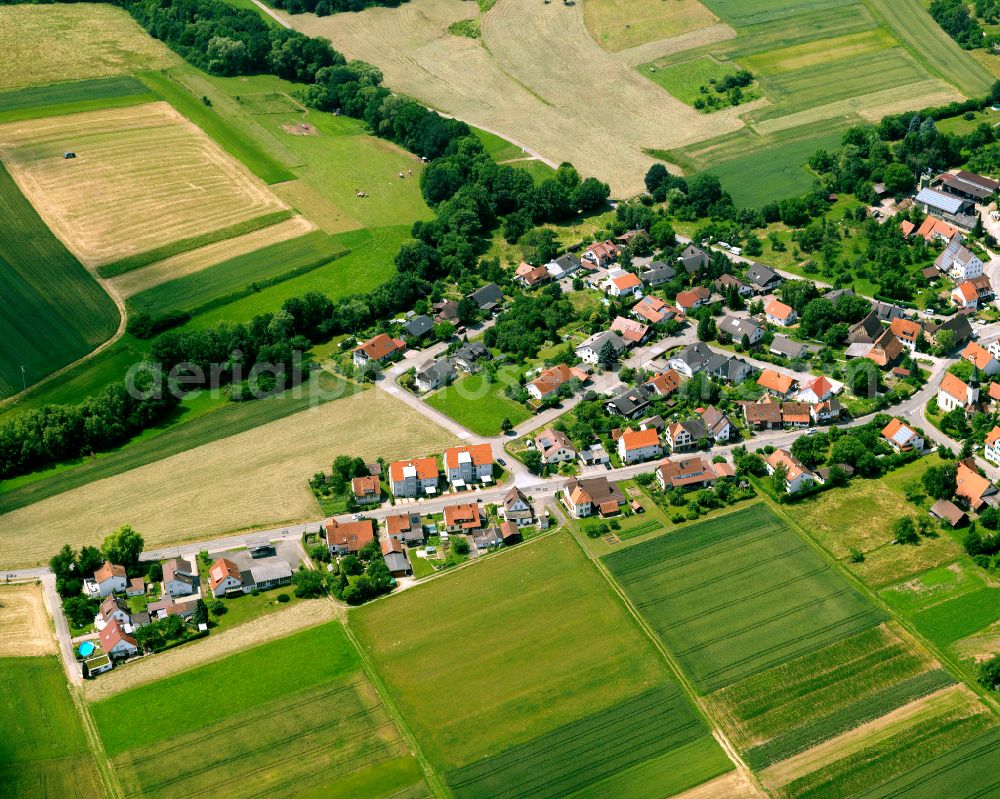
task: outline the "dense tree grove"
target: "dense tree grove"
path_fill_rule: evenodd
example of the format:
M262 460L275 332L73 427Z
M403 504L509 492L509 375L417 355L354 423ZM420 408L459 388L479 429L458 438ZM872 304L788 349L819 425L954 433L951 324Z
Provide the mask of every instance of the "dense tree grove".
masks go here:
M514 298L509 309L500 314L495 325L484 333L485 346L495 347L520 360L534 358L547 341L558 341L558 330L574 317L573 305L563 297L559 285L552 283L536 295L522 295Z
M359 11L372 6L386 6L395 7L406 0L272 0L272 6L294 13L312 12L320 16L325 16L333 13L349 11Z
M987 37L983 29L971 15L967 0L932 0L929 10L936 22L960 45L967 50L987 46L991 46L996 37ZM996 15L996 4L987 0L978 0L977 5L977 15L982 11Z

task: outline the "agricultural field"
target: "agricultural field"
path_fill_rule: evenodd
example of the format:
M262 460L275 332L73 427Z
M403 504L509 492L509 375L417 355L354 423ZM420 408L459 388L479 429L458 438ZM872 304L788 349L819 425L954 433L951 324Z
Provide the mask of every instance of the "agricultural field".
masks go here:
M140 70L167 68L180 62L179 58L162 43L152 38L123 10L104 3L75 3L44 5L6 5L0 8L0 52L4 53L4 69L0 79L0 91L58 82L119 75Z
M714 83L738 72L737 67L731 64L723 64L707 56L703 57L670 65L666 68L650 72L650 78L675 97L692 106L702 96L701 87L710 87Z
M112 336L120 324L120 316L114 302L80 263L47 228L4 167L0 165L0 235L0 398L20 391L25 383L31 383L85 355Z
M466 376L452 384L427 396L425 400L429 406L433 407L480 436L495 436L501 432L501 424L506 417L515 426L530 417L529 410L503 395L505 385L500 379L492 380L484 373Z
M457 796L564 796L578 789L582 795L651 796L682 791L732 768L695 711L670 678L665 664L570 536L561 532L359 610L351 614L351 625L413 731L419 745ZM474 675L492 674L488 692ZM615 753L612 757L593 758L594 750ZM434 613L433 634L428 634L427 619Z
M5 657L18 656L38 656L56 653L56 643L54 635L44 603L41 585L36 583L23 583L0 586L0 645Z
M917 545L891 545L891 526L899 517L925 514L925 510L906 501L903 484L918 480L932 461L926 458L910 464L878 480L853 480L849 487L837 488L797 503L790 512L798 523L828 551L865 582L874 587L881 587L922 571L953 561L962 554L961 546L949 535L938 531L934 537L923 537ZM864 562L850 563L850 551L853 547L864 553Z
M88 799L105 794L96 764L88 746L81 721L67 685L61 662L56 656L43 657L5 657L0 660L0 781L3 795L23 799L45 799L56 796L68 799Z
M94 267L166 245L176 240L201 235L286 208L283 203L241 165L218 149L203 132L165 103L150 104L10 123L0 126L0 157L46 223L85 265ZM76 151L76 159L63 159L65 151Z
M0 123L25 119L44 117L154 101L156 97L144 84L129 75L52 84L0 93Z
M698 0L682 0L666 3L656 0L585 0L583 7L584 22L589 33L602 47L615 52L706 28L718 22L717 17Z
M239 784L250 779L260 790L281 789L285 795L337 797L362 796L382 797L405 791L407 796L427 796L420 768L362 669L362 664L339 622L330 622L97 702L92 707L97 728L126 795L149 798L206 792L223 781ZM162 721L153 726L133 710L141 706ZM253 735L233 735L234 726L253 731ZM197 710L186 713L175 712L178 706Z
M0 562L5 566L33 564L45 561L52 555L53 541L66 541L76 546L99 543L108 532L127 522L143 534L148 546L217 535L224 532L279 525L318 517L320 511L306 481L319 469L327 468L335 455L348 453L371 459L381 456L390 460L424 451L439 451L454 442L450 435L383 392L364 392L325 403L250 429L247 419L234 420L235 427L242 430L219 440L210 429L201 434L211 442L198 446L181 435L174 441L183 451L132 469L84 486L70 490L0 516ZM390 429L383 422L387 414L395 421Z
M842 579L821 557L765 506L759 504L652 540L604 558L607 568L702 692L714 691L748 676L880 624L885 615Z

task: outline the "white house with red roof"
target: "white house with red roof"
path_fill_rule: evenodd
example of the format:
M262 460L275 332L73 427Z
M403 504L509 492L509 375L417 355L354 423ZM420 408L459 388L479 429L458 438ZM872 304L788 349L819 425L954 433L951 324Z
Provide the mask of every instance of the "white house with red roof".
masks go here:
M924 450L924 439L914 430L898 418L893 418L883 429L881 435L898 452L906 452L914 450L920 451Z
M535 447L541 455L543 463L550 464L575 461L577 453L576 449L567 435L561 431L550 427L541 431L534 439Z
M777 300L772 300L765 308L765 314L767 322L776 325L784 327L790 326L795 324L797 320L797 313L793 308Z
M653 428L639 430L625 430L619 438L617 443L619 456L624 464L638 463L660 457L662 452L657 430Z
M106 597L113 593L124 592L128 585L127 573L123 566L106 562L95 571L92 579L84 580L84 592L93 597Z
M327 542L330 552L335 555L354 554L375 539L374 522L370 519L353 520L342 522L332 518L327 521L325 528Z
M540 372L536 379L527 384L526 388L530 396L538 400L542 400L548 397L556 395L563 386L573 380L578 380L582 383L586 383L589 379L589 375L579 368L566 366L565 364L557 364Z
M478 482L491 482L493 475L493 453L490 444L482 444L458 446L446 449L444 453L445 467L449 483L456 487L463 487Z
M351 482L352 492L355 501L359 504L372 504L380 502L381 498L381 490L379 478L376 476L362 476L353 478Z
M966 280L955 287L951 293L951 300L955 307L977 309L979 302L979 293L974 283L970 280Z
M126 633L122 624L116 618L111 618L98 635L104 653L113 660L126 658L139 654L138 642L130 635Z
M472 502L461 504L449 505L444 507L443 512L445 528L449 532L474 532L484 526L485 519L478 503Z
M610 271L606 285L606 292L609 296L618 297L633 297L641 295L642 291L642 284L640 278L635 274L618 269Z
M811 404L819 403L828 399L833 396L835 392L834 387L828 379L824 376L819 376L806 385L799 391L797 396L800 401L807 402Z
M991 376L1000 373L1000 360L998 360L994 353L974 341L970 341L962 351L960 357L971 363L976 367L984 374Z
M436 458L426 457L403 461L392 462L389 468L389 476L393 495L398 498L414 498L422 494L434 494L437 490L439 475L438 464Z
M394 339L383 333L364 342L356 347L353 352L353 361L356 367L362 367L371 362L381 363L406 349L406 343L400 339Z
M994 463L1000 463L1000 426L996 426L986 435L984 446L984 456Z
M680 310L675 308L659 297L652 295L646 295L630 309L633 315L651 324L657 324L679 316Z
M968 384L952 373L946 372L943 377L936 396L938 406L944 414L956 408L960 408L968 412L978 404L979 396L978 380L973 380Z
M766 466L769 475L773 475L779 468L784 467L785 471L785 487L787 493L794 494L820 481L818 477L797 460L788 450L776 449L766 460Z
M610 240L606 240L602 242L596 242L588 247L583 253L582 258L597 266L601 267L606 266L616 261L620 254L620 249L615 243Z
M710 299L711 295L707 288L701 286L697 286L691 289L679 292L675 299L676 305L682 312L687 313L708 303Z
M642 342L648 334L650 329L648 325L642 322L624 317L618 316L611 325L610 329L616 332L629 344L638 344Z
M238 591L242 591L243 580L240 570L234 562L226 558L218 558L209 569L209 585L213 596L219 598Z

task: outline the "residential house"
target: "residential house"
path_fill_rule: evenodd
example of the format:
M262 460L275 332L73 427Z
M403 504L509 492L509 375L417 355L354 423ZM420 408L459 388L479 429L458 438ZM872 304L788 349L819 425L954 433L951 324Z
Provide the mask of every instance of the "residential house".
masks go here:
M127 597L143 596L146 592L146 586L144 578L140 575L135 577L131 578L125 592Z
M583 465L603 465L610 462L610 458L602 443L596 442L589 445L578 453L578 457Z
M892 321L889 328L892 333L898 340L903 347L911 353L915 352L923 334L923 329L921 325L915 321L903 318L899 318Z
M382 333L357 346L353 352L353 361L355 366L360 368L371 362L382 363L406 349L405 341L398 339L394 339Z
M123 566L106 562L94 572L93 579L86 579L84 585L84 592L93 597L105 597L113 593L125 591L128 583L126 571Z
M423 392L429 392L448 384L456 377L455 367L447 359L442 359L424 365L415 375L415 384L418 391Z
M881 368L886 368L895 362L903 355L904 346L888 327L873 344L865 356Z
M501 288L494 283L490 283L472 292L469 296L476 304L481 311L491 312L497 309L501 304L503 300L503 294Z
M185 596L194 594L197 583L197 577L193 566L188 560L181 558L174 558L162 563L162 582L164 593L172 597Z
M797 314L793 308L777 300L772 300L765 308L765 316L768 323L784 327L787 327L795 324L797 320Z
M434 326L434 321L428 316L423 314L414 317L405 323L402 328L404 336L408 339L414 340L422 338L431 332Z
M771 354L797 360L805 358L808 352L807 346L803 343L794 341L783 335L778 334L774 336L769 348Z
M949 500L938 500L930 507L929 514L933 517L946 521L953 528L960 527L968 522L968 515Z
M260 591L291 584L293 572L289 563L275 559L269 559L269 562L255 563L247 570L241 572L243 594L251 593L255 590Z
M676 306L684 313L688 313L709 303L711 295L708 289L702 286L697 286L689 290L680 291L676 296L675 301Z
M853 289L847 288L840 288L836 289L831 289L825 292L821 297L832 304L835 304L841 297L848 296L855 296Z
M785 488L787 493L792 494L810 487L815 483L819 481L816 475L800 463L789 451L782 449L776 449L765 461L767 469L769 475L773 475L777 470L783 467L785 471Z
M563 488L562 499L573 518L585 518L597 513L603 516L615 515L619 510L620 506L625 503L625 498L618 486L602 476L590 478L571 478Z
M742 382L759 370L755 367L739 357L716 353L705 365L704 371L709 374L721 380L735 385Z
M601 353L606 342L610 341L617 357L626 350L626 343L618 333L612 330L598 332L590 336L575 349L575 355L586 363L597 365L599 361Z
M669 368L688 378L703 370L715 353L704 343L698 342L685 347L668 360Z
M955 234L949 241L946 247L934 262L935 267L956 281L960 283L983 274L983 263L976 255L963 245L963 240L961 234Z
M647 381L644 385L652 388L658 394L662 397L668 397L676 391L681 386L682 380L681 376L675 369L669 369L656 375Z
M567 253L546 264L545 267L553 279L560 280L573 274L581 268L581 261L577 256L571 253Z
M535 446L545 464L553 464L565 462L572 462L576 457L576 450L573 444L565 433L550 427L543 430L534 437Z
M925 213L933 215L961 228L971 230L978 220L978 215L973 202L951 194L948 194L926 187L919 191L914 199L916 203Z
M380 547L387 569L394 578L404 577L412 574L412 568L406 552L402 545L398 540L388 537L380 540Z
M448 481L456 488L461 488L477 482L487 483L492 482L494 457L491 446L486 443L472 445L466 445L449 448L444 451L444 462Z
M665 433L665 439L673 452L692 449L698 446L700 442L708 440L708 431L700 418L673 423L667 426Z
M643 419L639 424L639 429L642 430L652 429L660 433L665 429L666 423L660 414Z
M414 498L422 494L436 494L439 478L439 474L437 461L433 456L405 461L393 462L389 468L389 477L393 495L397 498Z
M788 398L797 382L793 378L769 368L764 368L758 378L756 383L768 392L780 398Z
M970 281L964 281L952 289L951 294L951 301L956 307L964 309L978 309L979 303L979 295L974 284Z
M209 584L212 595L217 598L241 591L243 583L241 572L234 562L226 558L218 558L209 569Z
M505 521L500 524L499 529L503 544L507 546L514 544L522 540L522 535L519 524L509 521Z
M542 400L557 395L562 386L573 380L577 380L585 384L589 379L589 375L584 371L576 367L569 367L564 364L558 364L542 371L536 379L527 384L526 388L530 396L537 400Z
M535 266L522 262L515 271L515 282L519 283L526 288L533 288L550 279L551 276L545 266Z
M717 279L713 281L713 288L720 293L725 294L734 286L740 296L747 297L753 295L753 287L748 283L731 274L724 274Z
M973 459L969 458L957 463L956 482L956 495L959 499L964 500L971 509L978 512L986 506L996 504L997 487L979 473Z
M640 278L633 273L620 270L615 270L609 274L607 283L606 292L609 296L616 297L634 297L642 294L642 284Z
M825 376L819 376L814 379L801 388L797 395L798 399L804 402L812 404L818 403L831 397L834 393L834 387Z
M629 419L636 419L644 413L653 399L657 397L657 392L651 387L642 385L635 387L627 387L626 390L605 404L606 409L609 413Z
M458 504L445 506L443 510L445 528L449 533L462 532L470 532L481 529L485 523L485 517L477 502Z
M673 267L662 261L652 261L641 274L641 279L644 284L651 287L656 287L673 279L676 275L676 271Z
M123 625L116 619L111 619L98 634L102 649L107 656L113 660L130 657L139 654L139 645L135 638L125 632Z
M500 547L503 543L503 538L498 528L483 528L475 532L472 536L476 549L480 552L485 552Z
M735 343L743 343L744 336L750 346L756 345L764 335L765 330L751 319L727 316L718 325L718 330L723 333L728 334Z
M946 372L943 377L936 396L938 406L944 414L956 408L963 408L967 415L971 415L977 407L979 402L979 382L974 368L974 373L968 384L952 373Z
M893 448L897 452L922 451L924 447L924 438L896 416L882 429L881 435Z
M325 528L327 543L331 554L336 555L355 554L365 546L375 540L375 533L374 522L370 519L342 521L332 518L327 521Z
M813 404L810 408L810 413L814 423L829 423L838 420L843 416L845 409L839 399L832 398L823 402Z
M99 608L99 611L95 619L95 625L98 631L113 620L119 621L125 628L131 627L131 611L125 599L112 595L110 595L104 599Z
M651 324L658 324L676 318L680 315L680 311L667 303L662 299L654 295L646 295L630 309L633 315Z
M709 254L700 248L693 245L688 245L678 257L678 261L689 275L693 275L708 267L710 260Z
M766 430L781 429L783 425L781 406L779 402L771 401L769 396L765 401L753 403L749 402L742 403L743 411L748 427L757 430Z
M915 229L915 234L929 243L936 241L947 242L958 233L957 228L929 214L919 227ZM904 221L901 225L905 237L909 238L914 232L914 227L911 223ZM903 225L909 225L908 229Z
M452 363L455 367L472 374L478 371L478 361L485 360L491 360L492 356L488 349L480 341L474 342L467 342L458 348L458 349L452 357Z
M386 517L386 534L388 538L410 546L422 544L424 539L423 527L421 521L420 513L404 513L398 514Z
M895 319L909 316L914 313L902 307L888 302L880 301L873 301L872 304L873 311L880 322L886 323L890 323Z
M848 335L848 342L851 344L873 344L878 337L882 335L884 329L877 314L874 310L861 320L850 327Z
M934 346L938 346L938 336L944 331L951 331L954 347L960 347L973 338L972 328L968 318L965 314L956 313L939 324L925 326L925 333Z
M737 429L728 416L713 406L708 406L702 415L701 420L710 439L717 443L726 443L738 435Z
M808 427L811 422L810 404L804 402L790 401L782 403L781 407L782 421L784 425L792 427Z
M971 363L982 373L988 376L992 376L1000 373L1000 362L993 353L974 341L970 341L962 351L960 357Z
M599 267L604 267L616 261L620 254L621 250L615 243L610 240L606 240L592 244L585 250L582 257L586 260Z
M1000 187L1000 183L992 179L965 170L961 170L956 173L945 172L939 175L931 182L931 186L947 194L952 194L975 203L987 204Z
M518 487L512 487L503 498L502 505L505 522L517 526L530 525L534 520L534 512L530 500Z
M361 504L378 504L381 500L381 490L379 478L374 476L364 476L353 478L351 483L353 496L356 503Z
M747 269L747 279L756 294L769 294L776 290L782 282L782 278L773 270L768 267L758 263L754 263Z
M618 454L624 464L629 464L647 461L662 456L662 449L656 429L634 430L629 429L624 431L618 440Z
M697 488L710 488L719 477L714 466L708 459L698 456L693 456L675 460L665 460L657 469L655 475L660 486L663 491L675 488L692 489Z
M1000 463L1000 426L996 426L986 435L984 446L984 456L994 463Z
M431 306L435 313L435 321L439 323L446 322L457 322L458 301L453 300L443 300Z
M626 343L632 345L639 344L645 339L648 334L650 329L649 325L636 320L618 316L613 322L610 329L619 334Z

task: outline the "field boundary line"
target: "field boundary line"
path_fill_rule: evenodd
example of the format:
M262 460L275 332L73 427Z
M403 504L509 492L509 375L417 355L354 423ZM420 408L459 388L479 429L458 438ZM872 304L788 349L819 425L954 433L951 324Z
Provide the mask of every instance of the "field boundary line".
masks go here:
M125 799L125 792L117 777L113 764L105 751L87 702L79 687L70 685L70 691L73 702L81 719L83 729L102 781L109 795L115 799Z
M728 738L721 726L710 713L705 698L695 691L692 683L681 670L679 665L648 623L641 615L599 558L592 555L578 538L576 528L570 527L573 539L604 579L629 613L667 663L678 682L701 716L708 724L711 733L720 746L733 763L736 770L742 772L757 790L759 797L767 796L757 776L744 761Z
M381 679L367 653L362 647L350 627L349 618L340 622L345 634L359 656L366 674L391 719L395 724L403 740L413 753L417 760L434 795L446 799L453 796L442 777L433 766L422 750L385 684ZM335 604L331 598L331 603Z
M991 711L995 717L1000 709L1000 703L976 682L968 680L952 655L921 634L914 625L880 599L877 593L849 570L804 529L791 515L786 513L780 504L762 493L762 498L777 513L811 546L857 589L880 609L887 613L890 619L900 625L909 635L946 668L957 681L970 688Z

